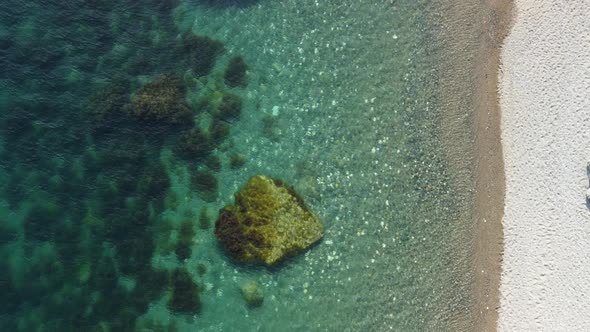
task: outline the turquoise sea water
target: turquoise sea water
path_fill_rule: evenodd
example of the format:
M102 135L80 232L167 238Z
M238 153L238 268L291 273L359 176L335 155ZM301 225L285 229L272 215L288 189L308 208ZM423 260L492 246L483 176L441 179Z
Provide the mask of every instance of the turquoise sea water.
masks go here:
M454 250L468 228L460 222L440 139L436 51L429 15L431 1L307 0L209 1L168 0L35 1L6 0L0 4L0 284L0 331L405 331L450 330L457 321L470 321L466 258ZM225 255L212 233L218 209L233 201L233 195L251 175L270 175L293 185L326 226L322 242L275 268L236 264ZM239 288L249 281L257 281L264 294L264 304L255 308L247 306ZM176 281L177 292L194 295L182 310L170 310ZM230 63L240 63L240 57L247 66L246 76L225 74ZM174 278L177 269L190 276L188 283Z

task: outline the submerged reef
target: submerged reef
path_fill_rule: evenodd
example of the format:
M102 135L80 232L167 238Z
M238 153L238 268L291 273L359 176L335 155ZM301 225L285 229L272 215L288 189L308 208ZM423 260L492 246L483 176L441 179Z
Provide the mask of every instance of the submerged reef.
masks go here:
M259 0L197 0L197 2L208 5L209 6L218 8L235 7L246 7L254 5L259 2L257 1Z
M218 156L212 155L205 161L205 165L211 170L215 172L219 172L221 170L221 166L222 167L220 158Z
M225 84L231 87L246 86L246 72L248 68L246 64L241 56L236 56L231 59L228 63L224 73L224 80Z
M198 194L200 198L207 202L213 202L217 199L218 195L218 180L212 172L206 170L200 171L201 170L192 173L192 183Z
M229 158L229 163L230 167L232 170L236 170L244 166L246 162L246 159L240 154L236 153L232 153Z
M201 208L199 216L199 228L203 230L206 230L210 228L211 221L208 213L208 209L206 207L202 207L204 208Z
M134 25L125 24L127 17L104 3L83 2L71 8L49 4L61 13L58 24L44 26L51 34L39 32L30 36L31 44L20 46L0 36L0 47L11 47L6 60L17 65L5 66L9 94L2 101L5 111L0 113L1 154L4 165L0 180L0 193L10 209L23 214L9 224L0 219L0 244L18 247L14 260L0 262L0 270L13 278L0 278L5 310L0 316L0 330L103 331L138 331L141 318L154 302L163 301L173 313L192 314L200 312L201 287L184 268L163 267L153 263L155 256L176 255L180 264L193 254L195 232L212 228L212 217L203 206L200 215L187 217L180 225L171 222L166 213L178 207L169 175L184 167L191 171L193 188L205 202L215 202L219 197L217 176L232 150L220 145L230 136L230 128L240 116L242 104L237 91L227 92L235 80L224 81L224 68L214 66L224 51L223 42L186 32L181 38L168 12L177 2L173 0L134 6ZM195 279L209 272L202 263L196 267ZM177 230L180 237L163 236L161 230ZM22 267L12 264L22 257ZM215 82L212 89L202 82ZM172 150L174 157L162 159ZM77 46L70 43L82 40L86 41ZM88 13L98 14L88 20ZM170 285L171 294L164 291Z
M191 247L193 244L193 240L196 233L194 229L194 225L192 219L185 219L180 225L178 242L175 251L178 260L182 261L191 257Z
M171 296L167 304L168 309L179 314L196 314L200 312L201 306L200 294L201 290L199 286L194 283L190 274L184 268L177 268L173 273L170 280L171 284L172 292Z
M213 116L217 119L228 122L232 122L239 118L241 111L242 107L242 103L241 99L237 95L231 94L224 94L220 102L218 107L212 110Z
M89 98L86 108L89 113L92 117L92 120L100 124L107 122L121 115L121 111L128 101L129 97L129 82L125 80L116 80L98 91Z
M128 112L132 115L144 120L168 123L172 124L192 121L192 112L185 102L185 87L180 79L172 75L166 74L158 77L153 81L142 86L132 98L131 103L128 108Z
M211 124L209 129L209 133L212 143L218 146L225 141L225 139L229 136L230 132L230 127L227 123L217 119L214 119Z
M192 160L203 161L207 159L214 148L209 138L200 128L195 127L183 133L174 148L176 154L180 157L187 160Z
M228 94L223 97L222 103L219 108L219 115L222 120L229 121L234 121L240 116L242 107L242 102L239 96Z
M302 199L288 186L281 181L259 175L249 179L245 186L238 191L235 196L235 203L221 209L215 225L215 235L230 256L240 262L253 263L260 262L270 266L277 263L287 256L294 255L304 250L323 237L323 227L318 219L305 205Z
M55 202L47 201L41 201L31 207L28 212L24 220L24 233L26 241L50 241L55 235L58 227L57 222L61 214L60 207Z
M200 35L196 35L190 32L188 32L183 35L182 41L184 50L188 55L189 63L195 75L200 76L204 76L209 74L213 68L217 59L225 50L223 43L206 36Z

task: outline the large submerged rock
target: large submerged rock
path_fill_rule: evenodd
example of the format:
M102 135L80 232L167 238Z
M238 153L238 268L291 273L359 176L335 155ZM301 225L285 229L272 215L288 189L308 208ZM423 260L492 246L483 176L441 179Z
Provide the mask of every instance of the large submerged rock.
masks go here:
M323 228L317 217L307 209L302 199L297 195L293 189L282 182L265 176L253 176L235 196L235 203L221 209L215 228L215 235L222 243L227 253L237 260L243 262L261 262L269 266L275 264L285 257L299 253L320 239L323 234Z
M184 101L186 89L181 80L175 76L166 74L158 77L153 81L142 86L132 98L128 110L129 114L143 120L172 124L181 124L192 123L193 113Z

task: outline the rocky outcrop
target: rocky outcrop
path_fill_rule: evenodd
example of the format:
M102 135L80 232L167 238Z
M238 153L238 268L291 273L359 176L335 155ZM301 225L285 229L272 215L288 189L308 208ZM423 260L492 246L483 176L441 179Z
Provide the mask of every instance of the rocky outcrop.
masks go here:
M303 201L292 188L281 181L264 176L253 176L235 196L235 203L221 209L215 227L215 235L221 242L227 253L237 261L251 263L260 262L270 266L275 264L287 256L294 255L304 250L320 239L323 234L323 227L318 219L306 206Z

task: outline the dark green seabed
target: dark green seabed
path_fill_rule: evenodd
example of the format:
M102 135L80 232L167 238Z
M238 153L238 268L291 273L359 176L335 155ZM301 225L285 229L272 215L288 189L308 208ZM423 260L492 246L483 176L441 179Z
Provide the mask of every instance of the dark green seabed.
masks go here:
M427 16L431 1L201 0L131 0L71 1L3 0L0 9L0 331L406 331L449 330L449 324L465 315L470 304L465 278L466 258L454 252L454 242L466 236L466 226L457 222L457 208L440 142L435 51ZM214 236L219 209L233 202L233 194L257 173L289 183L324 225L323 239L303 253L270 267L233 261Z

